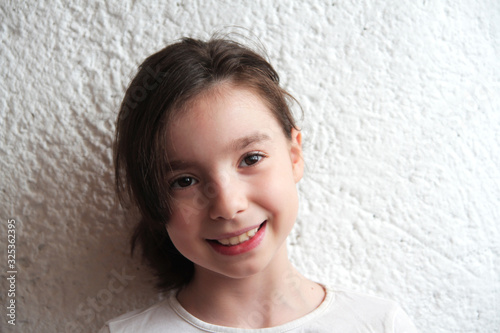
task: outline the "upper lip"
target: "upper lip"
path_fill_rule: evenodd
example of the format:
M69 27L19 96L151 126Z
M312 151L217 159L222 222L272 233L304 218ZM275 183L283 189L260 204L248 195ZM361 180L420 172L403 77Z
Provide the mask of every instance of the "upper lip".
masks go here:
M218 240L231 238L237 236L238 236L247 232L258 227L262 224L268 220L266 220L261 223L248 227L239 230L234 232L228 233L223 234L218 236L214 238L210 238L209 240Z

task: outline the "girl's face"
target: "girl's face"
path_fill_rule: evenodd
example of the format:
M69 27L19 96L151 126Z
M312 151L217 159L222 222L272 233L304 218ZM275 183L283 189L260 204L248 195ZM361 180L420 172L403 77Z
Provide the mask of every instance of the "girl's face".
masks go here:
M227 84L195 99L189 106L186 112L176 117L169 127L169 143L167 152L172 168L168 179L172 197L172 215L166 227L172 242L181 253L195 264L195 277L202 272L210 274L214 273L233 278L249 276L262 271L272 263L277 264L276 260L286 260L286 238L291 230L297 215L298 203L296 184L302 177L303 169L300 132L292 129L292 140L286 138L280 125L260 96L249 89Z

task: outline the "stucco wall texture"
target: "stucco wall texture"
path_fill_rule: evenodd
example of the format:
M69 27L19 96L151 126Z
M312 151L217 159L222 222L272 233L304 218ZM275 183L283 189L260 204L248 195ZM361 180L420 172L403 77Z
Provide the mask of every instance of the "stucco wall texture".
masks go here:
M127 239L135 214L121 210L113 192L112 145L115 117L125 89L142 59L184 35L206 38L217 30L238 32L262 43L286 86L302 104L306 175L299 185L301 201L299 218L289 240L292 261L309 277L337 288L360 291L398 300L422 332L500 332L500 44L500 1L493 0L295 1L184 1L3 1L0 5L0 71L1 171L0 190L1 332L94 332L110 317L157 302L152 273L136 258L130 258ZM16 220L16 326L8 323L7 220Z

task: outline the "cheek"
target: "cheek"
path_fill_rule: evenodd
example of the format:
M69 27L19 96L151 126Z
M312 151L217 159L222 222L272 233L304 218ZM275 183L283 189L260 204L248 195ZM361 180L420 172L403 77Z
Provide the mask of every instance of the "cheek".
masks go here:
M188 240L188 229L184 223L180 224L176 223L176 221L172 220L171 220L167 226L166 228L169 236L172 242L176 248L180 251L180 247L182 247L182 244L186 243Z
M172 206L173 210L170 220L166 226L166 229L172 241L178 250L186 244L191 244L199 234L200 223L198 223L200 210L193 206L183 202L178 202L177 204Z
M199 220L203 213L209 205L209 200L198 190L194 189L178 195L177 198L173 199L171 205L172 213L169 224L173 227L182 229L185 228L191 228L196 221Z
M260 177L258 186L261 190L257 192L261 194L260 198L262 205L267 206L267 209L271 211L275 214L286 216L294 221L297 213L298 205L298 197L297 190L290 165L286 164L287 168L281 167L284 164L279 164L264 176L266 177Z
M181 222L172 219L167 227L167 231L172 242L175 247L184 257L193 262L197 260L197 254L199 250L200 243L197 237L198 233L197 232L194 224L187 224L181 221Z

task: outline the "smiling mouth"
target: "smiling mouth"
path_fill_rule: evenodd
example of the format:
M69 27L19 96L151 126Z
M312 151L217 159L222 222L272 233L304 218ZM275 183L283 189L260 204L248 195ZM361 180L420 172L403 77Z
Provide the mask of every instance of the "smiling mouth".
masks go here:
M265 221L257 227L237 236L232 237L223 239L214 240L210 240L208 241L213 242L226 246L233 246L238 245L247 241L254 237L266 221Z

